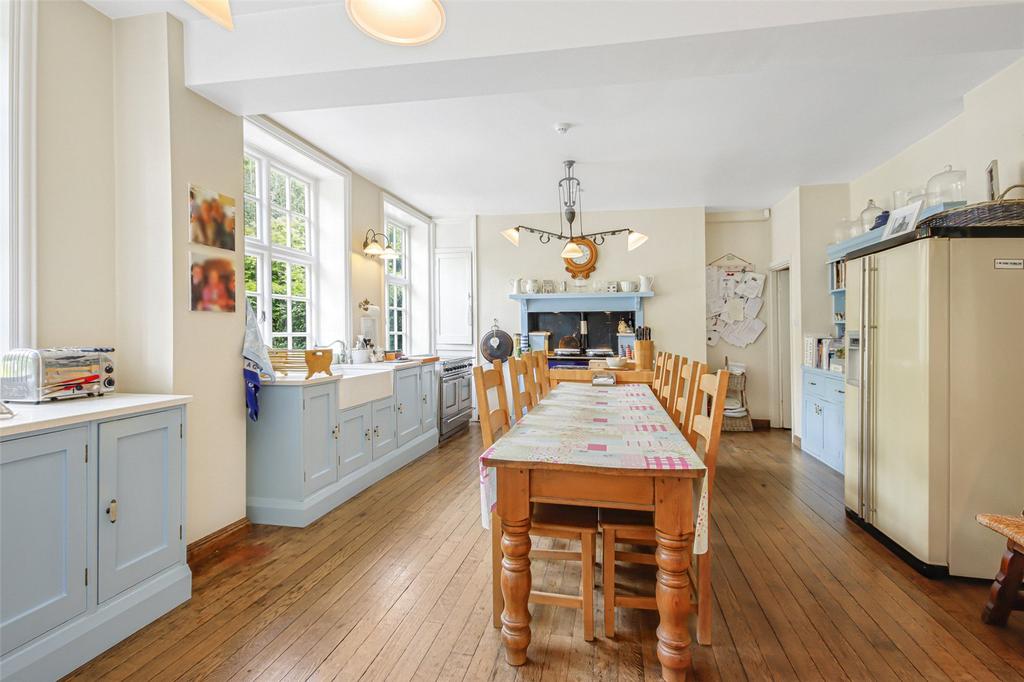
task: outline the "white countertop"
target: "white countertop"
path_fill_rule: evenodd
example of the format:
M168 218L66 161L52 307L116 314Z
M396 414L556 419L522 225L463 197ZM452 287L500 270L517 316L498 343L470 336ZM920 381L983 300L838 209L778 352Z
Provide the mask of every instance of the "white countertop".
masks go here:
M305 373L292 373L285 375L277 375L276 380L272 382L266 381L261 384L261 388L276 386L309 386L336 381L340 379L342 375L336 371L333 376L322 374L318 374L308 379L305 378Z
M113 393L97 397L68 399L37 404L25 403L5 403L15 414L14 419L0 419L0 437L7 437L28 432L75 424L186 404L192 400L192 396L186 395Z

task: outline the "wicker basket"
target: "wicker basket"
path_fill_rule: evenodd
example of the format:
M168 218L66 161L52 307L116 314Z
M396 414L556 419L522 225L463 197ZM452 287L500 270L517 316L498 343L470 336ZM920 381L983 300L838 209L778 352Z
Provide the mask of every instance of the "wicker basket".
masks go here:
M1017 184L1008 188L994 201L982 202L938 213L923 220L917 225L918 229L926 229L958 227L1015 227L1024 226L1024 199L1005 199L1006 195L1014 189L1024 189L1024 184Z
M727 395L730 395L739 399L743 407L747 408L747 414L741 417L735 417L723 416L722 430L735 432L742 431L753 431L753 427L747 403L745 391L746 387L746 373L730 374L728 385Z

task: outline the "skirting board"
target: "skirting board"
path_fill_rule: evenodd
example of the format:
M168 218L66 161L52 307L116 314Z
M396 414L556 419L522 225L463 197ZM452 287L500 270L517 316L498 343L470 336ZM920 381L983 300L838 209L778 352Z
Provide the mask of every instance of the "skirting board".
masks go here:
M187 545L187 562L191 568L228 546L233 544L249 533L252 524L248 518L243 518Z
M247 499L247 516L252 523L296 527L305 527L365 489L435 448L438 443L438 430L432 429L386 456L350 474L318 491L304 500L251 497Z
M7 681L33 681L59 679L184 602L191 598L191 572L187 566L179 564L123 593L9 653L0 660L0 677Z

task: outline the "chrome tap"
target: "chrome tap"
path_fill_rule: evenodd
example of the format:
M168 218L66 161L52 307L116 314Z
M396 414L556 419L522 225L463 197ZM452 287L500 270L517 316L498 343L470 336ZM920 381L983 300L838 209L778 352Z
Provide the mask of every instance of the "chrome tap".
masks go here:
M332 364L343 364L348 362L348 347L345 341L337 339L319 347L332 347L333 349L334 344L340 344L341 352L334 352L333 360Z

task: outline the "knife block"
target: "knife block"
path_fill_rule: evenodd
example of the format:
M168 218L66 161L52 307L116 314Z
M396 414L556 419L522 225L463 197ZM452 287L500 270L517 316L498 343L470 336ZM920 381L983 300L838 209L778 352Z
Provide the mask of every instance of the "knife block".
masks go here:
M653 341L649 340L637 340L634 346L634 357L636 369L641 370L649 370L653 369Z

